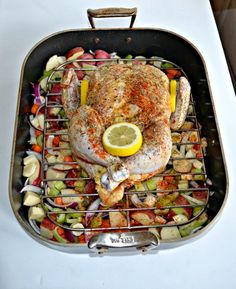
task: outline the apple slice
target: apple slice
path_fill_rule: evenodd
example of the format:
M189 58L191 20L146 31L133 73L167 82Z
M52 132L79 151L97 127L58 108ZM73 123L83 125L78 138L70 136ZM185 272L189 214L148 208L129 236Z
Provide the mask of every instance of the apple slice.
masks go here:
M29 177L33 175L36 169L36 162L31 162L33 163L30 163L24 166L23 171L23 176L25 177Z
M23 159L24 166L25 165L27 165L38 161L38 160L35 155L31 154L33 155L29 155Z
M30 154L32 155L29 155L23 159L24 166L23 171L23 175L24 177L28 177L30 186L31 185L35 183L34 182L38 177L39 179L40 171L40 163L36 156L34 154Z
M49 181L48 180L48 184L49 188L53 188L54 186L54 184L57 179L60 180L60 179L64 179L66 176L67 172L65 171L60 171L50 168L49 168L46 173L46 178L49 179L55 179L55 181Z
M180 233L177 226L174 226L170 227L163 227L160 232L161 239L163 240L167 240L180 239L181 237Z
M81 47L76 47L70 50L66 53L66 57L67 61L71 61L76 59L82 55L84 54L84 49Z
M24 196L23 204L26 206L34 206L40 203L41 200L39 195L38 194L31 191L27 191Z
M133 219L139 223L146 226L146 225L150 225L154 223L156 215L155 215L153 211L149 210L144 210L142 211L138 211L134 212L131 214L131 218Z
M35 220L45 217L45 213L43 209L43 208L38 207L34 206L33 206L29 208L29 219L34 220Z
M180 194L176 200L175 199L175 204L178 205L190 205L190 203L181 193L181 196ZM186 207L181 209L185 209L184 210L187 215L187 216L189 220L192 214L193 210L193 208L191 207ZM183 214L185 213L180 213Z
M40 226L40 232L41 236L45 237L45 238L49 239L53 238L53 231L56 226L55 224L51 222L48 218L45 217L41 223Z
M39 161L35 162L36 167L34 172L29 178L29 184L31 185L35 185L35 181L38 179L40 179L40 170L41 166Z
M127 220L124 215L119 212L109 212L109 218L111 227L123 227L127 226Z
M62 189L61 192L62 195L66 195L62 198L64 204L69 204L74 202L79 203L83 201L84 199L85 198L81 196L73 189ZM71 195L78 195L76 196L70 196ZM68 196L66 196L67 194Z

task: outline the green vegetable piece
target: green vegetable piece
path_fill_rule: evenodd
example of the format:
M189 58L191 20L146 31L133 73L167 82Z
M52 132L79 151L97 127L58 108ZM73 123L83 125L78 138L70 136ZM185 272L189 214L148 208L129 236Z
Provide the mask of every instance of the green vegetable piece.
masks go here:
M67 214L66 214L65 218L65 222L69 224L77 223L82 221L82 217L84 213L69 213Z
M156 189L156 179L152 178L150 180L149 178L146 182L147 188L152 191Z
M132 59L134 57L130 54L129 54L124 58L127 59Z
M43 145L43 134L42 134L40 135L36 138L37 145L38 144L41 148Z
M58 227L56 227L53 231L53 235L56 240L61 243L68 243L67 239L66 239L59 235L58 231L57 230Z
M57 217L57 219L56 219L58 223L64 223L66 219L66 214L58 214Z
M174 193L164 196L159 197L157 201L157 205L162 207L166 206L171 205L174 200L175 202L175 200L179 195L179 193L178 192L174 192Z
M135 190L138 191L145 191L146 189L143 184L143 183L140 182L140 183L135 184L134 187L135 185Z
M190 171L196 175L193 175L193 179L196 180L201 180L199 181L204 180L205 180L205 176L200 173L202 173L202 169L194 168Z
M45 78L50 76L53 70L46 71L46 68L43 72L43 75L40 77L38 81L39 81L39 82Z
M81 170L80 175L82 178L87 178L88 176L89 175L85 172L87 171Z
M188 214L184 208L172 208L171 210L175 212L177 216L178 215L184 215L189 218Z
M50 189L50 190L48 194L50 195L48 196L58 196L60 193L61 192L54 187L53 187L51 188Z
M40 235L48 239L51 239L53 236L53 231L49 229L42 226L40 226Z
M85 188L85 181L80 181L82 180L78 181L75 181L74 186L82 190Z
M63 128L66 128L64 129L68 128L68 123L70 122L64 121L62 124Z
M201 226L206 222L208 218L206 213L205 212L200 216L199 217L199 218L188 224L187 225L179 226L179 231L182 237L185 237L191 234L193 230Z
M54 188L58 190L58 191L62 191L61 190L66 188L66 186L63 181L55 181L54 184Z
M203 208L204 207L194 207L193 210L193 216L194 216L198 215Z
M93 228L97 228L101 226L102 224L102 217L97 216L93 218L90 225L92 229Z
M57 214L56 217L56 221L59 223L64 223L65 221L66 216L65 213L60 213L61 214ZM59 213L59 212L63 212L63 209L59 208L53 208L52 211L55 212Z
M179 180L178 183L178 189L183 190L188 190L189 186L189 184L187 180Z
M161 68L174 68L174 65L170 63L166 62L165 62L161 64Z
M65 116L65 110L63 109L61 109L59 113L59 114L63 119Z

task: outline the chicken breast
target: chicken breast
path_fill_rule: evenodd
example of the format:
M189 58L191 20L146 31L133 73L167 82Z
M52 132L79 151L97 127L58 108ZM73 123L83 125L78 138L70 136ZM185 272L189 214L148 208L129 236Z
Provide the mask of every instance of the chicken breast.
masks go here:
M73 154L76 156L81 165L90 175L96 182L98 192L103 204L110 207L120 200L123 196L124 189L138 181L146 179L159 172L163 171L170 157L172 145L170 126L170 119L171 111L170 106L169 81L166 75L156 67L149 65L138 65L114 64L107 66L100 66L91 76L88 97L86 106L79 107L75 102L76 86L74 82L75 74L72 70L69 74L70 80L64 80L63 98L63 102L66 113L70 119L69 130L69 137ZM102 144L102 136L106 128L111 125L120 122L128 122L136 124L142 132L143 136L143 147L135 154L128 157L118 157L112 156L105 151ZM76 108L74 112L72 108L71 99L73 99L73 104Z

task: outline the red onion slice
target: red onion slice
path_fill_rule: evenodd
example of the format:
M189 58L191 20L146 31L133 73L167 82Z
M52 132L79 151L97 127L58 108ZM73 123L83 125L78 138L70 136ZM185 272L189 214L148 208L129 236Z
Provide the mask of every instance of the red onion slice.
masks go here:
M42 103L40 97L40 84L38 83L31 83L33 87L34 91L35 101L35 103L40 105Z
M90 204L87 210L90 211L97 210L100 204L100 198L98 198ZM90 222L95 213L96 212L87 212L85 218L85 225L87 226Z

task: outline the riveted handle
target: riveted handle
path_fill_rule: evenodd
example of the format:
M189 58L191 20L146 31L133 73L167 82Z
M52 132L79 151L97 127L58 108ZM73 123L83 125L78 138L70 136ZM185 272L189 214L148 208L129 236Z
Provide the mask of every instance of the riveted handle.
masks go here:
M131 20L129 28L132 28L137 14L137 8L102 8L98 9L88 9L87 12L88 18L91 26L94 30L95 27L93 18L102 18L121 17L131 17Z
M106 233L98 234L93 236L88 243L88 248L100 254L105 252L112 248L117 249L131 248L135 248L144 252L158 247L160 243L159 239L152 233L148 231L144 231L140 232L136 232L116 233Z

